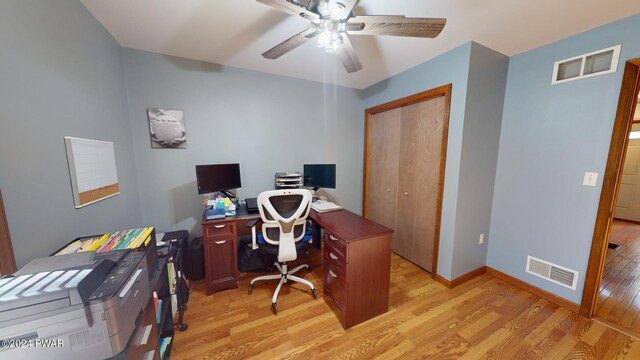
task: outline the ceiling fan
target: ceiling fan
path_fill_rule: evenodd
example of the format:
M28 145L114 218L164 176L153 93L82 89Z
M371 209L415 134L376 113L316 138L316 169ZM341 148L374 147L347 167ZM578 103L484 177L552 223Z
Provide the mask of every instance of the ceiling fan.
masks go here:
M262 54L266 59L276 59L303 44L313 38L318 38L318 46L322 48L328 53L334 53L340 57L343 64L349 74L361 70L362 66L349 39L349 35L380 35L431 38L438 36L446 24L446 18L410 18L403 16L355 16L355 8L361 0L256 0L259 2L294 16L298 16L310 22L311 26L307 29L295 35Z

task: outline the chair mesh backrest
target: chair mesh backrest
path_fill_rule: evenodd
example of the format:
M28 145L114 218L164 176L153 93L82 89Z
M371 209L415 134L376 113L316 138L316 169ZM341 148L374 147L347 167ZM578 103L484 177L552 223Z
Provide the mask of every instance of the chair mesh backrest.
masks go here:
M270 202L277 213L284 218L289 218L294 215L300 206L303 200L303 196L300 193L295 195L291 195L275 196L270 198ZM279 239L280 233L280 226L276 227L267 227L266 229L268 237L273 240ZM294 237L297 238L305 229L303 224L296 224L294 227ZM269 220L275 220L266 208L265 210L265 217Z
M300 206L303 200L303 194L291 194L289 195L273 196L269 197L269 201L277 213L282 217L287 218L291 217ZM272 216L264 206L262 205L265 211L265 215L269 220L273 220Z
M303 238L306 230L306 219L308 215L310 207L311 194L308 190L302 189L293 189L289 190L278 190L266 191L260 194L258 198L258 206L262 220L263 220L262 231L265 241L271 244L279 245L279 261L287 261L295 259L295 242Z

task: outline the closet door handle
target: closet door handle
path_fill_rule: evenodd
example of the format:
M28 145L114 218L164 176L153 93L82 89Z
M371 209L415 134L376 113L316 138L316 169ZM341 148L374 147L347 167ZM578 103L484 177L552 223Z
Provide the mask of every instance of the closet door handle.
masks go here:
M220 229L226 227L226 224L222 225L214 225L215 228Z
M388 192L390 192L390 189L388 188L385 190Z
M329 255L330 258L334 260L337 260L338 259L337 256L330 252Z
M330 277L331 275L333 278L337 278L337 274L331 270L329 270Z
M220 244L224 244L228 241L226 240L222 241L215 241L215 244L222 245Z
M405 193L402 195L407 196L409 195L408 192L403 192Z

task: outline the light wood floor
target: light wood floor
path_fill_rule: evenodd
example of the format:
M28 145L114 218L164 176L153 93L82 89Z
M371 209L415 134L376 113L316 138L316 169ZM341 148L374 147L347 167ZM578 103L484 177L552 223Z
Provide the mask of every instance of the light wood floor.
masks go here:
M598 308L595 315L597 319L614 325L640 338L640 224L618 220L614 220L610 242L622 245L614 250L609 248L605 262L605 267L599 293Z
M619 332L584 318L488 275L484 275L451 290L432 280L427 273L394 254L392 261L390 312L345 331L324 299L313 300L311 293L298 284L284 287L278 302L280 313L275 317L270 310L270 298L276 282L257 284L251 296L247 294L248 281L257 274L246 274L240 282L240 288L204 296L204 283L195 284L185 318L190 327L186 332L177 332L171 358L176 359L369 359L473 359L477 358L506 359L606 359L617 358L640 359L640 343ZM302 275L317 285L318 294L322 294L322 268L320 252L315 249L308 262L314 265L314 272Z

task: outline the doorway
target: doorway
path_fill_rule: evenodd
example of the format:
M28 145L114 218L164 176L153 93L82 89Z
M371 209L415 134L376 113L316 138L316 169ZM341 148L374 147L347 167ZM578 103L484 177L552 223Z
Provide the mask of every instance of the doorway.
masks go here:
M625 155L618 193L616 197L612 226L605 259L604 272L600 283L598 299L594 318L636 336L640 338L640 106L636 104L631 131L628 138L628 144Z
M617 196L616 206L614 213L614 219L626 220L631 222L640 223L640 114L638 110L640 106L636 105L633 125L629 136L620 184L620 189Z
M640 275L640 236L640 223L631 222L614 218L612 226L609 248L607 252L602 280L600 285L597 305L594 318L611 326L640 338Z
M632 251L636 246L633 240L637 223L615 219L617 201L620 201L620 208L628 207L633 195L628 181L631 163L640 159L634 159L634 150L628 153L629 139L634 120L640 88L640 59L634 59L626 62L608 157L594 231L589 261L585 278L585 283L580 310L581 315L602 320L620 318L619 313L625 314L634 300L640 303L640 295L632 294L634 288L640 285L634 285L636 267L640 262L640 251L637 258ZM620 325L610 324L622 331L632 332ZM620 247L609 250L609 242ZM640 247L640 228L637 228L638 243ZM624 217L624 211L618 211L618 216ZM629 160L627 168L625 173L625 160ZM634 316L631 325L635 322L636 316ZM622 290L621 294L613 290ZM629 298L633 299L624 303Z

